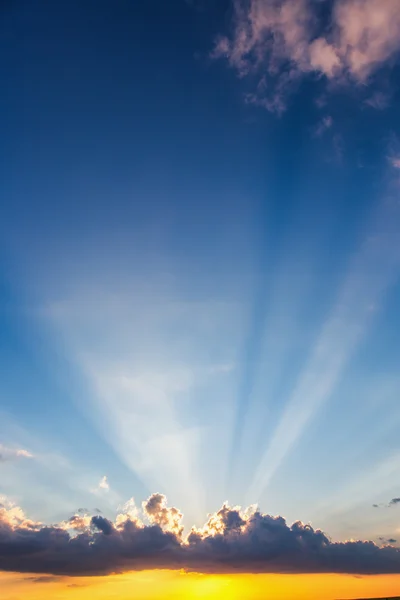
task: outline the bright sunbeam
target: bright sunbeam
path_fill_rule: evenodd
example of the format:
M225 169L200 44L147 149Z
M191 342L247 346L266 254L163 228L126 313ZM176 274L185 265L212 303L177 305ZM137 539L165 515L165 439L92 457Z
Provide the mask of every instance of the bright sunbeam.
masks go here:
M159 489L184 506L194 520L202 518L205 513L205 481L208 469L224 460L223 448L207 447L213 439L217 444L223 442L224 430L220 425L224 419L225 425L229 423L223 415L235 374L235 356L229 341L239 334L236 330L230 330L228 339L222 332L229 330L231 320L237 320L238 308L228 303L208 302L198 303L188 302L166 295L160 298L156 289L154 295L142 296L139 284L132 286L132 293L123 295L109 303L97 292L96 312L92 313L90 300L83 298L69 300L61 305L54 304L48 311L55 328L61 333L72 359L84 375L91 391L91 407L89 414L123 462L143 480L149 490Z
M328 400L340 376L356 347L364 336L376 309L384 299L384 295L389 286L395 282L399 274L400 264L400 251L398 243L398 233L400 229L400 216L399 207L385 200L361 249L353 260L339 293L334 309L324 325L309 361L283 411L281 419L258 465L247 499L258 500L285 456L296 442L310 419L314 416L322 402Z
M400 589L400 124L400 0L126 0L0 2L1 142L0 289L0 600L166 600L170 599L311 600L396 596Z

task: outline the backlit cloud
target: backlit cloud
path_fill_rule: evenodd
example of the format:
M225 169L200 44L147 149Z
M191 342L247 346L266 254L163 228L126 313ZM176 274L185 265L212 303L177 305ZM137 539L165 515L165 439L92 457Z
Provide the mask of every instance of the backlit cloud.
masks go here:
M260 72L261 83L252 97L253 104L257 102L270 110L280 112L285 109L286 98L295 80L307 74L325 78L342 84L348 82L365 84L372 74L395 57L400 48L400 14L398 0L335 0L329 13L318 10L318 4L309 0L234 0L234 19L232 36L220 36L211 55L215 58L225 58L241 77L254 72ZM370 104L382 106L382 102L376 97Z
M8 527L13 530L17 530L21 532L27 530L38 531L42 526L42 524L31 520L26 517L24 511L18 506L17 506L7 498L3 496L0 496L0 540L1 538L3 528Z
M91 522L91 516L86 514L81 514L79 513L74 515L69 519L60 524L60 526L67 530L73 531L82 532L90 528Z
M168 508L166 505L166 498L164 495L155 493L147 501L143 503L143 510L150 522L150 523L159 525L174 533L179 537L183 534L183 528L181 522L183 515L176 507Z
M206 573L250 572L255 573L315 573L320 572L365 574L400 573L400 550L390 545L389 539L381 547L370 541L333 542L321 531L299 522L288 525L283 517L264 514L255 508L245 511L225 504L217 513L210 515L204 528L191 530L184 540L180 526L181 512L174 508L168 509L165 496L154 494L143 504L144 513L152 523L146 526L138 519L125 518L114 522L100 515L93 516L85 526L72 533L63 526L47 526L26 520L21 509L6 508L0 509L0 570L38 574L82 576L115 573L131 570L156 569L182 569ZM77 515L69 523L82 518Z

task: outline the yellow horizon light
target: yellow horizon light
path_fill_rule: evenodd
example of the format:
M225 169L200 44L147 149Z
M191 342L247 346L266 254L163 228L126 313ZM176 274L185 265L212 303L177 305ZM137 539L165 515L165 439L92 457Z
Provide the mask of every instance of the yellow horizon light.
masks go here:
M155 570L100 577L86 577L78 578L45 576L14 573L0 573L1 600L14 600L19 597L29 600L104 600L114 598L118 600L132 600L132 592L136 600L201 600L322 600L392 597L400 596L400 575L359 576L330 574L304 575L252 574L212 575L179 571Z

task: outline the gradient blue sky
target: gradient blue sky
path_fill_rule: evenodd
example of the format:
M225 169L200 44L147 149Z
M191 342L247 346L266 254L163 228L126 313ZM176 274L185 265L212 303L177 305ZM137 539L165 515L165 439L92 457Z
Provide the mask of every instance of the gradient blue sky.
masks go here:
M400 493L400 340L400 204L400 111L399 74L400 22L389 0L379 23L380 46L372 34L359 62L357 32L336 13L336 54L311 52L307 65L298 60L295 50L309 44L305 24L289 11L283 21L262 12L262 0L245 3L224 1L14 1L3 2L0 9L1 128L0 391L1 494L24 508L33 518L56 522L80 507L99 508L109 516L132 495L138 503L154 491L162 492L185 513L185 524L200 523L225 500L243 505L259 503L264 511L313 523L338 539L400 538L400 507L384 507ZM333 18L329 1L312 5L322 21ZM338 4L355 9L355 0L337 0ZM264 19L264 35L259 34L256 19ZM372 26L366 15L364 27L368 34ZM254 10L252 26L245 10Z

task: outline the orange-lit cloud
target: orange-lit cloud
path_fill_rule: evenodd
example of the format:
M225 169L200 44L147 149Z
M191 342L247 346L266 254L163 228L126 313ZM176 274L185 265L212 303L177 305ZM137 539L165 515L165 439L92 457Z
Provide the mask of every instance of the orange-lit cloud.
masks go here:
M125 505L123 513L113 522L103 516L78 513L60 524L47 526L27 519L21 509L12 505L2 505L0 509L0 570L70 576L92 576L152 569L182 569L186 571L213 574L244 573L342 573L365 574L400 574L400 549L388 544L379 546L371 541L332 542L323 532L297 521L289 526L282 516L273 517L262 513L254 507L245 511L225 504L217 513L210 515L203 528L192 528L187 537L183 537L182 514L176 507L168 508L165 496L154 493L143 505L143 518L148 524L140 520L133 499Z
M333 0L323 20L317 3L309 0L234 0L233 34L229 36L220 36L212 54L213 58L224 58L242 77L250 73L259 72L260 78L256 91L248 96L248 101L265 107L273 112L282 112L286 106L286 96L298 83L300 79L308 74L343 84L353 82L366 84L369 77L398 53L400 49L400 14L398 0ZM368 103L372 106L382 108L382 98L378 101Z

